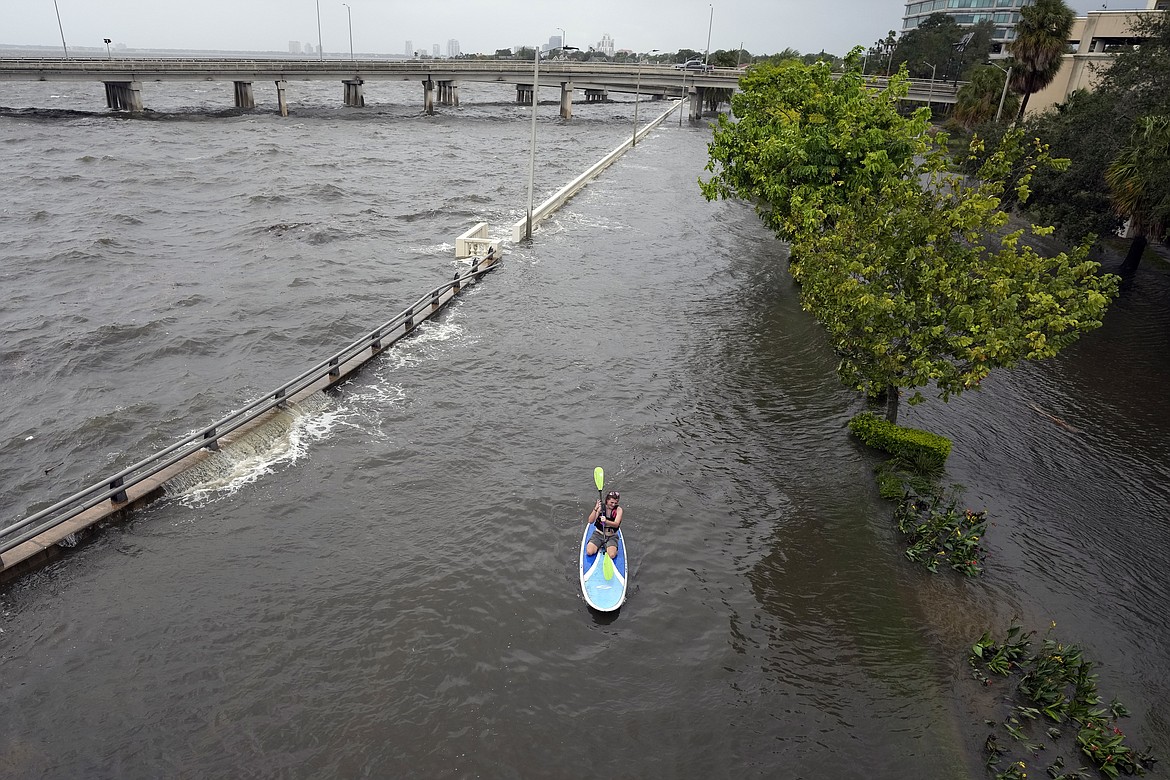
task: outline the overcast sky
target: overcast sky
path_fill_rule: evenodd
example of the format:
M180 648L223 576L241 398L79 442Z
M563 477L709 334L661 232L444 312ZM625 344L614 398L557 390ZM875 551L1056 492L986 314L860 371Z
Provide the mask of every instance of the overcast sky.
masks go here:
M611 36L617 49L677 51L682 48L704 51L710 30L710 50L734 49L741 43L751 53L773 53L790 47L803 53L825 51L841 55L854 44L868 45L892 30L900 30L905 4L902 0L682 0L577 0L435 0L404 2L397 0L349 0L353 23L353 47L356 52L403 54L408 39L416 50L438 44L445 55L448 39L457 39L464 53L492 53L497 49L545 42L564 28L566 43L583 49L597 44L605 33ZM103 37L132 48L169 49L215 49L287 52L289 41L317 42L317 2L320 6L321 34L326 52L349 53L347 7L339 0L56 0L67 46L103 48ZM60 46L61 38L53 0L0 0L0 44ZM1145 0L1072 0L1069 4L1080 13L1107 4L1111 10L1146 7Z

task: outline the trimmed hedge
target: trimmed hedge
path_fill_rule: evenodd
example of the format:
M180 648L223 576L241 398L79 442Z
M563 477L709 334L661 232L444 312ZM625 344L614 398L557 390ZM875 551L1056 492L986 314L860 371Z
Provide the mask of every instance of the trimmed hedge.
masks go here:
M904 462L916 465L924 469L942 469L951 451L952 442L945 437L922 430L898 426L870 412L862 412L851 419L848 425L849 430L865 444L888 453Z

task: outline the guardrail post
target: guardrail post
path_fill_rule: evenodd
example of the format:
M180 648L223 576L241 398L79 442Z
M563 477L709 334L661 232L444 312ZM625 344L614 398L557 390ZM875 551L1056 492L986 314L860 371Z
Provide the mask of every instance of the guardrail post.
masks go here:
M453 294L458 294L461 288L460 276L460 272L456 271L453 278L452 288Z
M382 349L381 331L379 330L373 333L372 336L371 347L374 352L378 351Z
M204 432L203 437L206 442L205 447L210 451L219 451L218 436L215 428L210 428Z
M340 376L339 358L333 357L329 362L329 376L334 379Z
M414 312L412 308L407 314L403 324L404 326L404 334L410 332L414 327L414 317L413 319Z
M117 504L126 502L128 497L124 490L121 490L111 496L111 502ZM109 483L109 488L113 489L123 487L124 482L122 477L117 477Z

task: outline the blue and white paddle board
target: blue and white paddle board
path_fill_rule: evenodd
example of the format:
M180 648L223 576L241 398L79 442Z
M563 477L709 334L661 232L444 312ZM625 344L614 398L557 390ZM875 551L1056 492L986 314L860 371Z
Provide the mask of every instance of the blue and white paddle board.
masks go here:
M586 554L586 547L594 529L594 525L587 522L581 544L579 572L584 599L589 606L596 610L606 612L617 610L625 600L627 585L627 556L625 543L620 528L616 532L617 546L617 555L612 561L612 567L606 564L607 555L604 547L591 557Z

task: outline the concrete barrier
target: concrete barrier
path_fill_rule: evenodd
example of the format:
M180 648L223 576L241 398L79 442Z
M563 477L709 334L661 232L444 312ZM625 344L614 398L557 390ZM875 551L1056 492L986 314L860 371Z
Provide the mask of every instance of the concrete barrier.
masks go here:
M538 206L533 208L532 219L532 228L534 232L538 223L554 213L587 184L619 158L635 144L635 138L640 139L660 124L673 111L680 108L682 101L678 101L656 118L640 129L628 139L598 162L567 184ZM525 237L528 222L526 213L524 217L514 224L511 233L512 242L517 242Z

